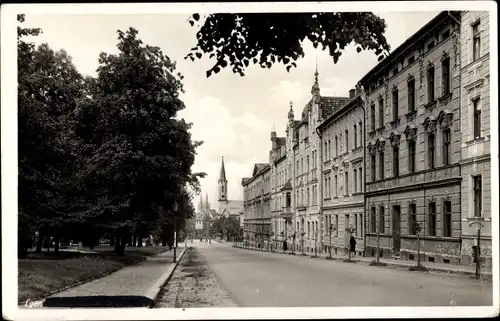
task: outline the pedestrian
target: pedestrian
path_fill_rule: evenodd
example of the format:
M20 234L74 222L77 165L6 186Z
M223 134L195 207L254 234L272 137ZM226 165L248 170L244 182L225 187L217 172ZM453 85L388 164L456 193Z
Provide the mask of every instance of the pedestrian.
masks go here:
M283 250L286 251L287 251L287 244L286 240L284 241L283 242Z
M355 239L355 236L353 235L351 235L350 240L350 252L354 254L353 255L354 257L356 253L355 248L355 247L357 243Z

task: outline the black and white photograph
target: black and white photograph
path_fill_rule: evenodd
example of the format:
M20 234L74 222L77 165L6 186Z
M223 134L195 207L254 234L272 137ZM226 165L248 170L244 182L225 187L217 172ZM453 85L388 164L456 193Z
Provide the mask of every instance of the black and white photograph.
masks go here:
M1 7L2 285L3 317L8 320L257 319L499 316L498 87L497 4L492 1L333 2L8 4Z

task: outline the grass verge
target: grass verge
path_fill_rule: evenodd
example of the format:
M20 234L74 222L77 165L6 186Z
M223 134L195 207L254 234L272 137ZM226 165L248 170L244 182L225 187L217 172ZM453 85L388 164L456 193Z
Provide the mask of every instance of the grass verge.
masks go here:
M145 257L164 252L166 248L158 247L127 248L124 256L122 257L116 255L111 247L107 248L95 248L97 253L87 254L76 256L72 258L66 258L63 251L56 260L54 253L48 253L51 257L43 258L38 255L37 258L18 260L18 301L23 303L28 299L33 300L39 300L57 291L85 281L90 281L111 273L145 259Z

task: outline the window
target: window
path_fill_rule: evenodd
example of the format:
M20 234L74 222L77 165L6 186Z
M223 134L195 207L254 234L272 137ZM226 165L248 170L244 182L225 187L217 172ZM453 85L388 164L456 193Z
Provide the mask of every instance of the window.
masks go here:
M435 78L434 71L434 67L430 67L427 71L427 87L428 101L429 103L433 101L434 101L435 97L434 88L434 76Z
M335 182L334 180L335 186L334 185L335 190L335 197L339 196L338 195L338 178L336 174L334 178Z
M345 195L349 195L349 178L347 170L345 173Z
M429 134L428 137L428 151L429 163L429 167L430 169L434 169L435 167L435 135L433 134Z
M310 203L310 190L308 186L307 191L307 205L311 204Z
M416 144L415 140L411 140L408 142L409 156L409 171L410 173L414 173L416 169L416 159L415 161L416 153Z
M328 155L328 159L331 159L332 151L331 141L329 138L328 143L328 149L327 153Z
M324 193L324 198L327 198L328 196L327 188L328 184L327 178L325 176L324 181L324 190L323 195Z
M371 209L371 231L372 233L376 233L376 209L377 208L373 207Z
M385 156L383 151L379 153L380 167L379 166L380 171L379 176L380 179L384 179L385 169L384 164L385 166Z
M385 233L385 210L384 206L382 206L380 207L379 220L379 231L381 234Z
M323 157L324 155L323 159L325 162L328 158L328 141L325 141L324 146L324 153Z
M328 177L328 184L327 188L328 192L328 196L330 199L331 195L331 177Z
M345 143L346 147L345 151L347 154L349 147L349 135L348 130L345 130Z
M451 215L451 201L445 201L443 204L443 236L446 237L451 237L452 235L451 230L452 232Z
M383 127L384 125L384 101L385 100L381 99L379 101L379 128Z
M408 58L408 63L409 65L415 62L415 56L412 56Z
M478 98L472 101L473 107L474 127L474 138L476 139L481 137L481 112L480 99Z
M357 192L358 191L357 180L357 171L355 168L353 171L354 190L354 192Z
M444 96L450 93L450 58L448 57L442 61L442 96Z
M375 105L373 105L375 104L371 105L371 126L373 131L375 130L376 124L375 125L376 121L375 110Z
M411 112L415 110L415 81L416 80L412 79L408 81L408 106L409 112Z
M393 149L393 176L395 177L399 176L399 146L394 146Z
M451 162L451 138L450 129L448 128L443 131L443 161L444 165L449 165Z
M481 43L480 32L479 28L480 24L478 23L476 23L476 24L472 26L473 30L473 61L475 61L480 58Z
M338 215L335 215L335 236L338 237Z
M397 66L393 71L393 76L397 75L399 71L399 69Z
M362 173L362 169L360 166L359 171L360 186L362 189L363 185L363 178Z
M376 158L375 154L372 154L371 159L371 181L374 182L375 182L376 178Z
M398 89L394 89L392 93L393 117L393 121L395 121L397 120L399 116L398 109Z
M410 235L416 235L416 204L410 204L409 209L409 218L408 222L409 232Z
M310 170L309 155L308 156L307 154L306 159L307 172L311 171Z
M428 214L428 221L429 235L432 236L436 236L436 204L435 202L431 202L430 204L429 202L428 209L429 213Z
M359 134L360 140L359 145L362 146L363 144L363 133L362 122L359 122Z
M446 30L444 33L443 31L442 38L443 41L447 39L450 35L450 30Z
M428 50L430 50L435 47L435 43L436 42L432 41L428 44Z
M482 178L479 174L478 176L474 176L473 181L473 188L474 196L473 194L474 204L474 216L477 217L481 217L482 215Z
M357 146L357 126L355 125L354 124L353 129L354 138L353 140L354 146L352 147L356 148Z
M335 155L337 158L338 154L338 138L339 137L335 136Z

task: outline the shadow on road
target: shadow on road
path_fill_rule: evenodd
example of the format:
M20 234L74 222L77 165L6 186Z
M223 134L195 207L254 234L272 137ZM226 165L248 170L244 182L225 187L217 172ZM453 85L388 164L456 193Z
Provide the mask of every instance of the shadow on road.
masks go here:
M51 297L46 299L43 304L44 307L73 308L104 308L108 307L112 308L127 307L150 307L153 303L152 299L142 296L81 296L77 297Z

